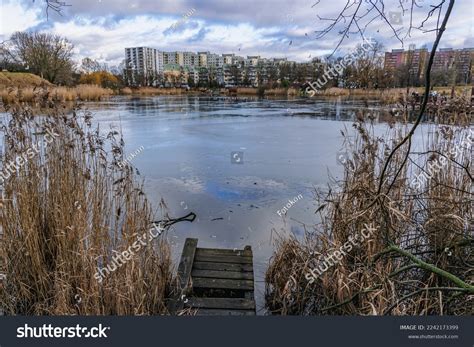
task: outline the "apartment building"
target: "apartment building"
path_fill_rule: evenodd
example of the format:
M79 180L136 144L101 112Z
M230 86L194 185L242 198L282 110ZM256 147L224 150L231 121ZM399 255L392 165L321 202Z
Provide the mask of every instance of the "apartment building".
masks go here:
M164 70L164 52L162 51L157 50L157 55L156 53L157 61L157 70L158 74L162 74Z
M158 73L163 71L163 60L161 59L162 55L159 51L153 48L145 47L135 47L133 48L125 48L125 63L127 68L131 69L143 74L154 73Z
M183 52L183 66L186 67L195 67L199 66L199 59L197 54L193 52Z
M455 58L455 50L451 48L443 48L438 50L435 54L432 67L433 71L437 70L438 71L448 70L452 68L454 66Z
M443 73L454 72L454 76L457 82L466 84L471 82L474 71L474 48L466 48L457 50L450 48L443 48L436 52L434 57L432 70Z
M163 53L153 48L147 47L135 47L131 48L125 48L125 77L129 84L148 85L155 85L157 82L157 77L163 73Z
M417 49L409 50L407 56L407 64L411 66L411 74L416 78L423 79L425 74L426 66L428 61L429 53L425 47L421 49Z
M395 69L399 67L403 64L405 64L405 50L403 49L392 49L392 51L390 52L386 52L385 55L384 66L385 64L385 69Z
M432 68L432 72L437 72L446 73L452 71L456 77L456 81L464 83L471 83L474 70L474 48L455 49L449 48L442 48L435 52ZM408 52L402 49L395 49L390 52L386 52L384 65L385 69L395 69L405 65L409 65L411 74L422 79L424 75L430 52L426 49L415 49L411 48Z
M245 63L246 66L253 66L253 67L257 66L258 63L260 59L260 56L247 56Z
M177 64L177 60L178 60L177 56L177 52L163 52L163 57L164 65L172 65Z
M411 78L415 79L423 79L429 55L429 51L425 48L417 49L413 46L410 46L410 49L406 51L403 49L394 49L390 52L386 52L385 55L384 67L388 70L393 70L399 68L403 66L408 66Z
M207 66L210 67L223 67L224 63L224 59L223 56L217 54L209 53L208 52L207 59Z
M235 56L235 54L224 54L222 55L223 59L223 63L227 65L231 65L233 64L233 60Z
M471 82L474 74L474 48L465 48L458 51L455 64L457 73L458 80L463 83L467 84Z
M199 67L207 67L208 65L208 54L209 56L210 52L198 52L198 63Z

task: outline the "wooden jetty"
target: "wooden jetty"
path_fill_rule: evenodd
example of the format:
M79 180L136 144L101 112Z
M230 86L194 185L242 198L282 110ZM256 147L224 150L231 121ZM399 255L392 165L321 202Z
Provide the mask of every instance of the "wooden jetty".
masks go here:
M190 309L191 314L212 316L231 315L255 315L256 311L254 293L253 254L250 246L246 246L243 250L201 248L197 248L198 239L186 238L178 270L179 286L175 299L171 301L169 306L171 313L176 314L185 309Z

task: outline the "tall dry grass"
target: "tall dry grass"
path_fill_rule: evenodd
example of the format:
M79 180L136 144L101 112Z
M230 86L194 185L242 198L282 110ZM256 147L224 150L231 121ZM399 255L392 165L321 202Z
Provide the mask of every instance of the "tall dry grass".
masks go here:
M141 87L140 88L136 88L132 89L128 88L131 92L131 94L144 95L179 95L183 93L185 91L181 88L161 88L145 87ZM129 90L125 89L125 93L129 95Z
M317 95L324 96L350 96L371 97L376 99L385 104L397 104L402 100L407 103L412 93L418 93L422 95L424 91L423 87L396 88L374 89L365 89L359 88L353 89L333 87L332 87L318 91ZM469 99L471 96L472 87L468 86L459 86L454 88L454 98L462 98ZM452 87L433 87L433 91L446 95L451 97Z
M114 255L128 249L141 235L149 230L154 214L142 187L130 166L119 167L118 163L123 161L123 142L117 130L112 130L105 136L92 126L90 113L77 108L66 114L56 100L50 101L50 93L38 94L35 102L40 103L45 113L41 117L35 116L30 108L17 103L7 106L9 121L3 130L5 135L4 165L27 153L30 148L39 148L38 153L31 157L4 182L5 192L1 220L3 231L0 250L2 272L7 277L0 283L0 306L7 315L139 315L162 314L167 312L165 304L173 277L169 245L165 240L158 239L147 243L116 271L108 274L100 284L94 276L98 268L110 264ZM59 134L47 145L33 146L44 141L47 131Z
M81 84L75 87L66 87L50 86L46 87L49 93L49 99L61 102L86 101L99 101L114 94L113 90L94 85L89 85ZM36 100L36 94L43 94L44 88L42 87L11 87L9 88L0 89L0 96L4 104L13 104L16 102L26 102L30 103Z
M401 150L395 155L382 186L381 194L377 196L379 175L389 152L407 131L403 126L394 127L382 137L375 136L368 124L359 119L354 125L357 139L347 148L351 155L345 166L344 180L337 182L333 181L326 192L317 191L320 221L302 240L281 235L276 242L276 249L266 274L266 307L273 314L313 315L335 314L340 315L417 315L440 314L465 315L474 313L474 261L473 194L471 162L472 158L472 146L461 145L460 138L468 133L470 123L456 126L435 126L421 150L410 155L408 164L402 168L397 179L393 180L405 157ZM355 247L335 266L331 266L311 284L305 274L321 265L324 259L338 250L352 237L371 222L377 229L375 235ZM448 160L441 170L432 172L432 177L418 190L413 187L412 180L421 171L427 171L428 163L459 148L459 155L447 155Z

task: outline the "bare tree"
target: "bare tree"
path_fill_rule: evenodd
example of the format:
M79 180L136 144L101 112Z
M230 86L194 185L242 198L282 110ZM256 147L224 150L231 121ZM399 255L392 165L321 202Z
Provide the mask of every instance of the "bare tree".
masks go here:
M51 11L56 13L60 15L63 8L70 5L65 2L66 1L52 0L44 0L44 1L46 5L46 10L45 8L47 18L49 19L49 15ZM36 0L32 0L34 4L35 1Z
M11 38L12 48L10 52L15 61L23 63L27 67L29 71L42 77L53 83L60 84L69 84L74 65L72 61L72 55L73 45L66 39L59 36L45 33L38 33L16 32Z
M81 68L85 73L89 73L101 71L103 68L100 63L96 60L86 57L87 58L83 58L81 64Z

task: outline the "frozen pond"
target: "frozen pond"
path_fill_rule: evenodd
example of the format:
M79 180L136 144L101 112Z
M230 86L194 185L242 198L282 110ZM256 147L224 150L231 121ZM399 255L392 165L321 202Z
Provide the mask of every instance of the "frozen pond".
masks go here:
M299 237L304 233L303 225L314 225L316 207L313 198L314 187L327 186L329 173L339 179L343 169L336 159L342 145L341 129L351 128L354 110L373 107L361 101L321 100L254 99L244 98L239 99L186 96L159 96L138 98L118 97L102 103L91 103L87 105L104 132L112 124L122 129L126 145L126 153L140 152L131 161L145 181L146 193L156 206L162 197L165 201L172 217L180 217L191 211L198 215L194 223L181 223L167 235L173 246L173 253L177 265L184 240L188 237L198 238L200 247L242 248L251 244L254 254L257 305L263 306L264 273L273 250L272 236L285 230ZM291 198L296 202L288 208L285 218L282 210Z

